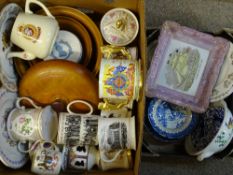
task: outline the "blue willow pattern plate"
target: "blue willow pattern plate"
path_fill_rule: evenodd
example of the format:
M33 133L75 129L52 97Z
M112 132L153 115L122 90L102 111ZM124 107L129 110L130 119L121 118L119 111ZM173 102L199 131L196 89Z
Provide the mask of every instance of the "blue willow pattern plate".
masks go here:
M170 139L180 139L186 136L191 133L191 132L196 125L197 123L197 117L189 110L185 108L174 105L156 98L155 98L150 101L148 109L148 115L149 121L154 131L159 135L165 138Z

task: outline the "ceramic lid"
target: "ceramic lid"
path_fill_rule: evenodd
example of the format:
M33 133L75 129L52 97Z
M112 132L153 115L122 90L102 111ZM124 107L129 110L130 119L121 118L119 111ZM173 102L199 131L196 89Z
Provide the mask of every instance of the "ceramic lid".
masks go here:
M47 141L51 141L56 137L58 130L58 122L57 113L54 111L53 110L51 106L46 106L43 110L41 114L40 123L41 128L40 134L43 138L43 139Z
M107 42L112 45L119 46L124 46L129 44L130 43L135 39L137 35L139 30L139 26L138 21L135 15L130 11L124 8L115 8L110 10L105 14L101 20L100 28L103 36L106 41Z
M161 136L168 139L178 139L182 138L190 133L196 124L197 120L197 117L192 114L191 110L171 104L169 103L156 98L155 98L150 101L148 109L148 115L149 121L154 131L158 133Z
M28 156L18 151L17 142L11 140L8 134L7 129L6 123L8 115L13 108L18 94L10 92L3 88L0 88L0 104L1 108L0 113L0 158L3 164L7 166L7 167L14 168L14 169L22 167L27 161L28 160Z
M211 95L210 100L211 102L215 102L223 99L230 95L233 91L233 44L231 43L230 42L230 47L227 55L221 69L218 79L214 88Z
M48 57L44 60L55 59L62 59L72 61L77 63L81 61L82 57L83 50L82 45L78 37L72 33L68 31L64 30L60 30L57 37L52 51L49 57Z

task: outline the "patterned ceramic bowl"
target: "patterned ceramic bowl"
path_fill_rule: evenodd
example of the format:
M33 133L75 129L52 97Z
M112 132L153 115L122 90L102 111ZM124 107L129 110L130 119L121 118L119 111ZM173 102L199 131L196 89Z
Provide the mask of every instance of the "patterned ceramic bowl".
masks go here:
M156 98L153 98L150 102L148 108L148 118L152 128L158 135L166 139L181 139L190 134L196 125L197 123L197 117L189 110L185 108L174 105Z
M221 151L225 149L230 142L233 136L233 117L231 113L228 109L225 102L223 101L218 101L220 102L213 103L211 104L206 112L200 116L201 119L197 127L194 131L190 136L186 138L185 143L185 148L188 154L199 156L196 158L200 161L211 156L216 153Z

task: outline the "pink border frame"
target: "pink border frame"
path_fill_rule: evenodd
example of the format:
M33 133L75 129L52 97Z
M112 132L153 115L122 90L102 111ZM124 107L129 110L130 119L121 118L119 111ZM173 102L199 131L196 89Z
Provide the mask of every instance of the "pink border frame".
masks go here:
M176 104L181 106L188 107L193 111L200 113L204 112L208 107L209 103L209 99L212 93L212 90L216 82L222 65L224 61L225 56L227 53L230 45L228 41L222 38L218 37L214 37L208 34L202 33L190 28L182 26L177 23L169 21L167 21L163 24L159 38L158 45L154 53L150 67L148 71L146 83L146 96L151 97L157 97L169 102ZM198 86L196 94L193 96L189 95L173 90L167 88L158 84L153 84L158 77L158 73L162 64L169 44L171 39L174 38L178 40L204 49L209 50L209 56L204 70L203 75Z

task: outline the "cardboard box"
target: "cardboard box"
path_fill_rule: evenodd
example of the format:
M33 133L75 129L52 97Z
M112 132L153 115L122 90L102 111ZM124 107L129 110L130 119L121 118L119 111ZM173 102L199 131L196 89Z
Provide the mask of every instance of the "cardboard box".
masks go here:
M138 18L140 26L140 28L136 43L139 49L139 58L141 58L142 68L142 75L143 73L142 79L144 84L145 71L146 59L146 48L145 25L145 19L144 4L144 0L97 0L99 1L93 0L55 0L57 1L51 0L42 0L42 2L48 6L63 5L78 8L86 8L97 12L102 14L111 9L111 8L120 7L126 8L134 12ZM145 97L144 90L143 86L140 95L141 97L139 101L135 106L136 124L136 141L137 145L136 147L136 151L133 151L133 169L129 170L115 170L103 172L104 171L97 171L83 173L86 174L97 175L104 174L109 175L107 174L116 175L135 175L139 174L141 154L141 149L143 137L144 110L145 106ZM7 168L3 165L0 166L0 174L11 175L25 175L34 174L30 172L30 163L28 165L18 170L12 170ZM4 7L8 3L14 2L20 5L24 8L25 0L0 0L0 8Z

